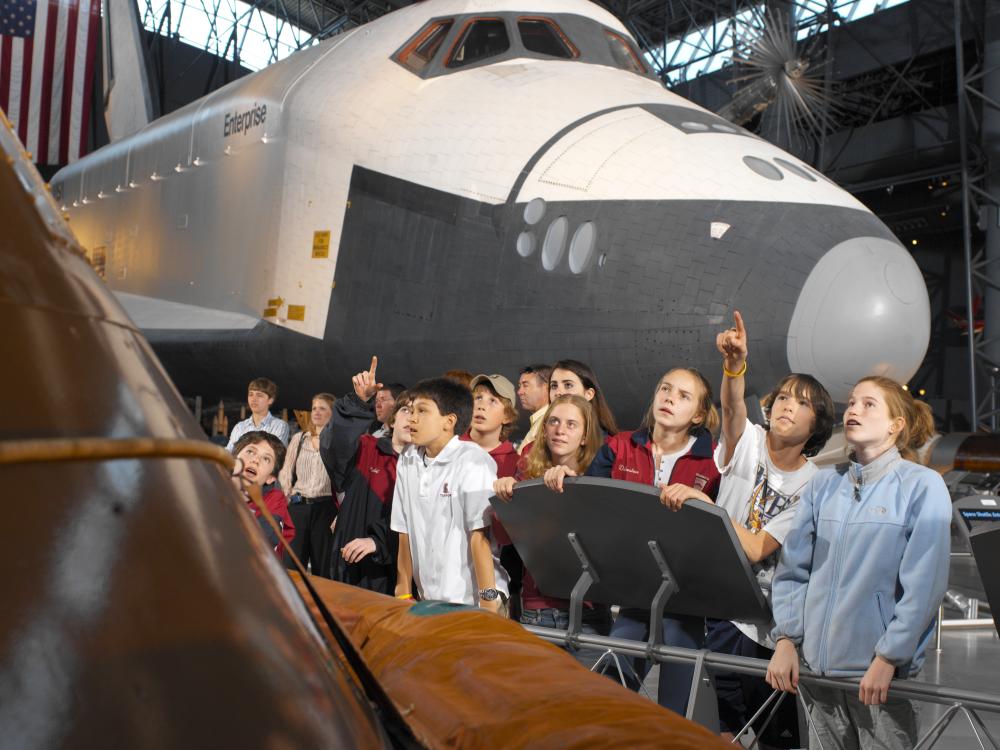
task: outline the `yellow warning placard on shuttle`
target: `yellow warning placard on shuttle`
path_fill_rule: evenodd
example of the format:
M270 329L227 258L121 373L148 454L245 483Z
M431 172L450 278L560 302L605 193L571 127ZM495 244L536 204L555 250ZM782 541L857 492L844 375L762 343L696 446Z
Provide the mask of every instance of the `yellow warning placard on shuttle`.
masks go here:
M312 258L329 258L329 251L331 234L331 230L316 230L313 235Z
M304 321L305 315L305 306L301 305L289 305L287 311L287 320Z

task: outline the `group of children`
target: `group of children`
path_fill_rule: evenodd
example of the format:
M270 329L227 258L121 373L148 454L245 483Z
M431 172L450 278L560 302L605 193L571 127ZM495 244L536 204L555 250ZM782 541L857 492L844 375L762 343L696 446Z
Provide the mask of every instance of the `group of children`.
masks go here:
M377 361L354 377L354 393L334 401L328 417L314 406L314 430L299 440L298 457L316 451L311 466L325 465L333 529L327 554L311 558L313 572L404 599L433 599L479 607L535 625L566 628L569 603L541 593L529 570L521 571L515 545L491 512L490 497L517 502L516 482L540 477L553 492L565 491L567 477L590 475L657 486L666 513L692 501L715 503L725 511L772 611L772 622L727 622L672 614L662 620L664 644L770 659L766 680L733 674L715 675L723 735L738 733L774 689L796 692L800 660L818 674L861 677L858 693L807 687L812 725L824 747L907 747L916 742L915 710L909 701L888 695L891 679L917 673L947 581L951 508L947 490L939 475L917 463L915 452L934 432L929 408L887 377L867 377L854 386L843 419L850 460L835 470L819 471L811 459L830 439L836 414L828 391L811 376L796 373L783 378L763 401L766 427L748 421L743 381L748 367L747 332L737 312L733 327L717 335L722 360L721 413L715 408L711 383L697 370L677 366L659 379L641 428L620 432L594 372L574 359L523 368L516 388L502 375L434 378L392 393L392 405L376 418L375 401L387 390L376 378ZM233 446L247 480L264 485L272 499L285 447L261 418ZM613 621L607 605L586 603L583 631L641 640L648 638L649 612L623 608ZM685 712L693 667L666 663L660 666L658 699L662 706ZM801 747L793 699L761 730L764 747ZM515 399L530 412L530 429L517 450L508 438L518 419ZM297 460L285 483L293 490L302 483ZM635 659L631 680L637 685L649 665ZM290 529L293 523L278 501L271 513Z

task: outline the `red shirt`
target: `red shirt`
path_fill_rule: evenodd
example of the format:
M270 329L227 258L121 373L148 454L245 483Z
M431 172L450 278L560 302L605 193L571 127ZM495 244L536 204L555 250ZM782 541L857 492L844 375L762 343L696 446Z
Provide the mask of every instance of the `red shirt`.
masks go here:
M643 429L632 432L622 432L610 437L602 447L587 471L586 475L631 481L652 486L654 477L654 463L648 430ZM677 459L670 476L669 483L682 483L699 490L714 499L719 491L720 475L713 456L715 446L708 430L702 429L697 433L695 443L689 452Z
M517 469L518 463L521 457L517 452L513 445L509 440L505 440L488 453L494 460L497 466L497 477L499 478L515 476ZM470 432L467 432L460 437L460 440L472 442Z
M509 440L505 440L492 450L488 452L497 465L497 478L512 477L516 474L521 457ZM511 545L512 541L500 521L493 513L492 536L499 546ZM459 438L465 441L473 441L468 431Z
M278 486L275 484L263 494L263 503L279 525L281 529L281 535L287 542L291 543L295 536L295 528L288 511L288 504L286 496ZM247 504L257 519L261 519L261 511L254 502L248 499ZM283 559L284 546L279 543L274 548L275 553L279 559Z
M367 434L360 437L356 456L356 469L371 492L376 496L383 505L391 503L393 496L397 473L396 474L398 456L394 454L389 455L378 449L378 439L371 435Z

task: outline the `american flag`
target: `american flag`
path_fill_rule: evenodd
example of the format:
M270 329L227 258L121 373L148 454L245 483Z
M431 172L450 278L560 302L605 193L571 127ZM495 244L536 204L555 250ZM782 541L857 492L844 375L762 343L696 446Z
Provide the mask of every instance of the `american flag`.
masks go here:
M86 153L87 125L89 121L97 37L100 31L100 0L0 0L0 108L5 112L25 146L38 164L68 164Z

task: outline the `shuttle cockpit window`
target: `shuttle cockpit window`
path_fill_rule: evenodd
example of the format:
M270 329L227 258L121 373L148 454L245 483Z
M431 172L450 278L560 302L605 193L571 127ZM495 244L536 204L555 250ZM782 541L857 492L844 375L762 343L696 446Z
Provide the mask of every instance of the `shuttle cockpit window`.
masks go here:
M604 33L610 48L612 56L617 66L625 70L646 76L647 70L639 55L624 37L604 28Z
M632 75L638 75L660 83L645 62L634 41L622 30L612 30L595 19L577 14L556 12L537 15L527 10L439 16L423 20L391 55L391 60L415 76L425 80L447 76L465 76L478 68L519 61L517 67L508 67L507 73L521 73L539 60L547 64L583 64L601 66Z
M453 25L453 20L448 19L432 22L418 36L400 52L397 58L400 63L417 73L421 72L434 57L448 33Z
M524 17L517 20L517 27L524 47L529 51L548 56L566 59L571 59L577 57L579 53L556 23L549 19L541 18Z
M479 62L506 52L510 47L510 41L504 20L497 18L477 18L467 22L452 50L451 54L445 66L449 68L455 68Z

